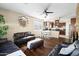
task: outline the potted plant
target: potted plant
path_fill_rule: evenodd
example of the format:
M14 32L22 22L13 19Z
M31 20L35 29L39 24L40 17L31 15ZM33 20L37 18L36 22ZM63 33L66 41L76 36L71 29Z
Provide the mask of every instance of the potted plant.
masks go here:
M3 15L0 15L0 38L2 38L7 34L8 26L9 25L5 25L5 20Z

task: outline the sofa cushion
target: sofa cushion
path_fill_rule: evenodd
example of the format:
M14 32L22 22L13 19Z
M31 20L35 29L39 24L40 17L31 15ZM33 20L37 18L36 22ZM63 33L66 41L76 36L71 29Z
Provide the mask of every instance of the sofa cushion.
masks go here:
M18 40L27 40L25 41L29 40L27 41L35 39L35 36L29 36L21 38Z
M36 37L34 36L27 36L26 38L28 39ZM24 36L24 38L25 38L25 37Z
M24 32L24 36L29 36L31 33L32 32Z
M24 37L24 33L15 33L14 36L15 41L16 40L20 38Z

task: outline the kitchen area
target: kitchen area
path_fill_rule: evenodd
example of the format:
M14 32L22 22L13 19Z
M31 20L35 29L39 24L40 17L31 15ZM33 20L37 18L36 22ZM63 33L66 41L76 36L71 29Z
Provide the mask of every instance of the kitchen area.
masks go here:
M50 37L59 38L61 36L65 36L66 35L65 31L66 33L66 23L64 22L60 23L62 22L59 22L59 20L55 20L55 22L51 21L53 22L49 21L45 21L43 22L44 28L43 29L43 33L45 37Z

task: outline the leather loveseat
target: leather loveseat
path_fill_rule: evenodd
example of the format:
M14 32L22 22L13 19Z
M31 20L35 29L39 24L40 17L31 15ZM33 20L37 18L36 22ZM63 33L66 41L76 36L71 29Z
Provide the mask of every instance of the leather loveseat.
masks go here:
M14 39L14 43L18 46L20 47L20 45L25 44L27 44L28 41L35 39L35 38L34 34L32 34L29 32L17 32L19 33L14 33L13 37Z

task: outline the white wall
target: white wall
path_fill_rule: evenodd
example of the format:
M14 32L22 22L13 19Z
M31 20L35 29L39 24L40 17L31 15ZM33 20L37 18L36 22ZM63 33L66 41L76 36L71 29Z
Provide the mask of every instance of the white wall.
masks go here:
M15 12L3 9L0 9L0 14L4 16L5 18L6 23L9 27L8 34L6 36L8 39L13 41L13 34L17 32L21 32L30 31L32 32L33 30L33 18L31 18L30 17L29 22L26 26L27 27L21 27L18 22L18 18L19 16L23 16L24 15L16 12Z
M39 31L38 33L39 29L38 31L35 31L34 25L34 21L35 19L39 20L41 20L30 16L29 17L29 20L27 25L26 23L26 27L22 27L19 25L18 18L20 16L25 16L24 15L25 14L22 14L15 12L3 9L0 9L0 14L4 16L5 18L6 23L9 27L9 28L8 32L6 36L8 39L8 40L12 40L13 42L13 34L19 32L25 32L29 31L34 34L37 35L39 35ZM43 26L42 23L41 21L41 26ZM28 15L25 15L26 16L28 16Z

